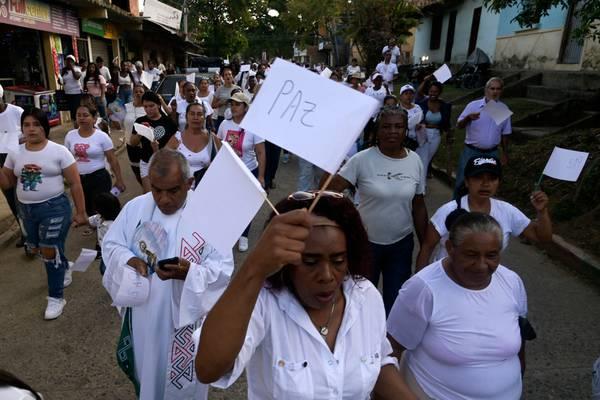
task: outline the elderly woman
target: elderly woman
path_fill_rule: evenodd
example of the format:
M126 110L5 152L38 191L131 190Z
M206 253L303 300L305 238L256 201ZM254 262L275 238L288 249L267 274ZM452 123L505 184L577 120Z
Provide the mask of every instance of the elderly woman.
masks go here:
M383 295L386 311L389 311L401 286L411 275L412 255L414 246L413 235L413 225L420 243L423 240L427 223L427 212L424 201L425 185L425 170L418 155L404 146L407 124L407 114L399 107L384 107L377 120L375 145L354 155L342 168L331 184L332 190L341 191L348 189L356 189L360 197L359 211L366 226L373 256L373 269L369 277L374 286L378 285L380 274L383 274Z
M448 237L448 229L445 223L447 216L457 208L492 215L500 225L503 233L503 250L508 244L510 236L521 236L532 242L546 242L552 240L552 224L548 208L548 197L543 191L534 191L531 195L530 200L537 213L536 221L532 221L518 209L509 203L494 198L499 186L502 172L500 160L494 157L472 157L468 162L464 172L465 179L463 188L460 192L459 200L450 201L439 208L432 217L427 229L425 239L418 254L416 266L417 271L431 262L439 260L446 256L445 243Z
M379 291L364 277L369 267L367 238L360 216L350 201L338 193L324 192L312 215L305 212L317 193L296 192L275 207L283 214L273 218L254 249L233 279L223 295L208 315L202 329L196 360L196 371L200 381L227 388L247 369L248 399L368 399L373 392L381 399L414 399L398 374L386 334L384 309Z
M265 186L265 178L266 154L264 140L250 132L246 131L239 125L246 114L250 104L249 98L238 88L238 92L234 93L229 100L231 107L232 119L223 121L219 127L217 135L220 140L225 141L232 147L233 151L237 154L248 169L259 181L264 188ZM238 250L243 252L248 250L248 235L250 228L250 223L244 232L243 232L238 244Z
M446 245L449 256L426 267L405 283L395 302L387 322L389 336L397 356L402 355L401 370L409 386L422 399L490 399L515 400L520 398L522 389L522 368L520 357L524 352L524 344L519 321L527 315L527 300L524 285L518 275L500 264L500 257L503 241L502 227L491 216L480 213L469 213L463 210L461 214L450 226L450 235Z
M206 116L210 116L213 114L213 110L209 103L199 98L197 89L194 83L188 82L186 81L183 85L183 99L172 99L170 105L172 111L171 116L178 127L179 132L184 132L186 125L186 110L189 105L195 103L202 103L203 105ZM212 127L212 120L210 117L206 122L210 130Z
M16 152L9 152L4 165L0 172L0 188L5 189L16 187L16 192L20 217L27 235L26 244L33 254L39 254L45 266L48 285L48 301L44 316L46 320L58 318L62 313L66 302L64 298L64 287L71 283L71 273L65 251L65 242L72 221L77 225L87 224L88 218L85 211L84 196L76 163L72 154L63 146L49 140L50 128L46 113L39 109L33 108L23 112L21 116L21 127L25 141ZM76 209L74 216L65 190L65 182L68 183Z

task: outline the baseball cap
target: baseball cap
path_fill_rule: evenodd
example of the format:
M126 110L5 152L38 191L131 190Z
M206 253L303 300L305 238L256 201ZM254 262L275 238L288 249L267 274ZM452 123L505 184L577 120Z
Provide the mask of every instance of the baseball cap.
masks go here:
M470 177L479 175L485 173L489 173L501 178L501 165L499 159L493 156L474 156L469 159L465 167L464 174L465 177Z
M248 105L250 104L250 100L245 94L241 92L237 92L230 97L229 101L233 101L241 103L246 103L244 104Z
M371 78L371 81L373 81L378 78L383 78L383 76L379 73L374 73Z
M74 62L76 62L76 60L74 56L72 55L68 55L67 54L66 59L70 59Z
M414 93L416 92L413 86L409 84L405 84L407 85L402 86L400 90L400 95L407 91L412 91Z

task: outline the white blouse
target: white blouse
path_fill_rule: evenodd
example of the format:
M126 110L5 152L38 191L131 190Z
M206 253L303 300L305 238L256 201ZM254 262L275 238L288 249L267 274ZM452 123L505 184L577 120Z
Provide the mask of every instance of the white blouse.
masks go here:
M269 398L290 400L319 399L331 399L346 400L369 399L382 367L389 364L396 364L396 359L391 357L392 349L386 335L385 311L380 293L368 280L355 281L349 278L343 284L346 305L333 353L317 330L303 307L292 293L285 289L276 291L265 288L261 291L250 321L244 344L235 362L233 370L212 385L216 387L226 388L233 384L247 366L248 400Z

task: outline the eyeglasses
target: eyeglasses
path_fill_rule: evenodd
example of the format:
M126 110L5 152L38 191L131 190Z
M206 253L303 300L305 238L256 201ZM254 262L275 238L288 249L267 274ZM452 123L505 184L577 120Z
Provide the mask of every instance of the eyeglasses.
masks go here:
M320 192L322 197L332 197L338 199L344 198L344 195L341 193L332 191L298 191L293 193L288 196L288 200L304 201L309 200L313 200L318 196Z

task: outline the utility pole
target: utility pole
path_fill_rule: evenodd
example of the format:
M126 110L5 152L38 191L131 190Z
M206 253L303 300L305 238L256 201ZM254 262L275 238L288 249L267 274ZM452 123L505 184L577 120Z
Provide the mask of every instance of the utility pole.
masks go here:
M187 5L187 1L189 0L183 0L182 9L183 22L184 40L188 41L188 15L189 11Z

